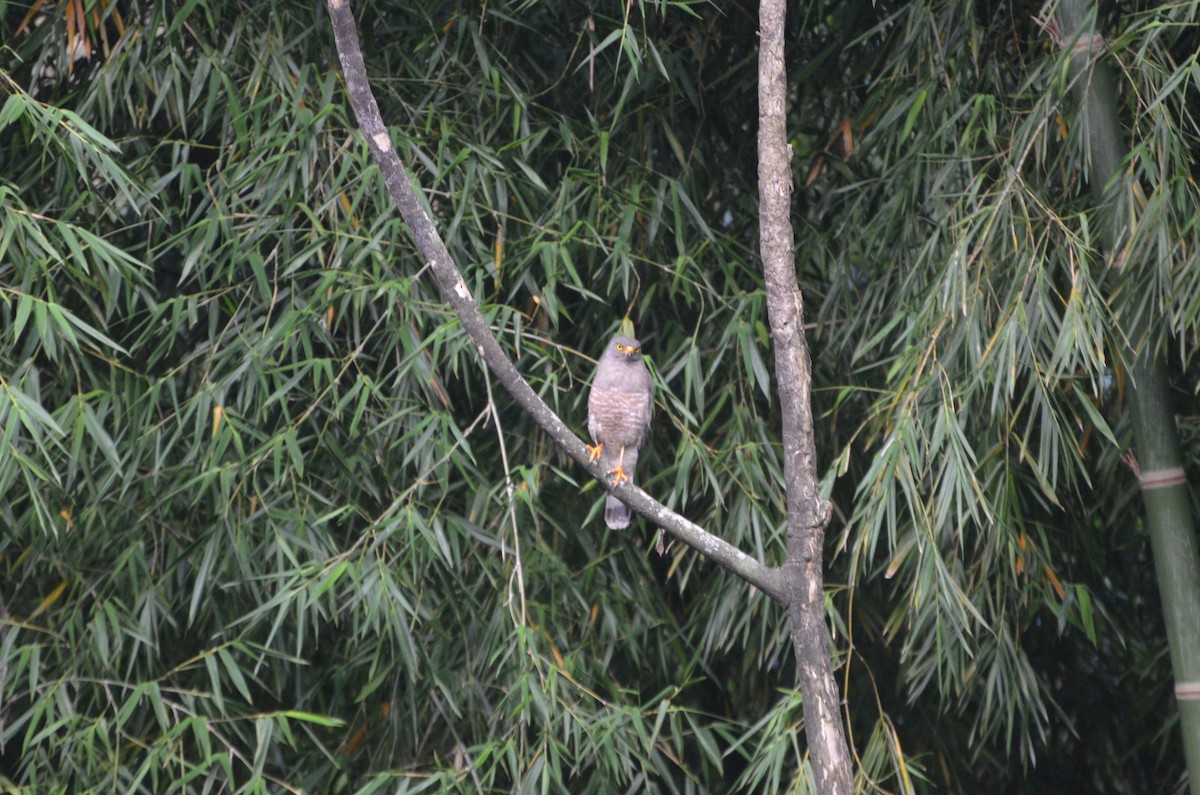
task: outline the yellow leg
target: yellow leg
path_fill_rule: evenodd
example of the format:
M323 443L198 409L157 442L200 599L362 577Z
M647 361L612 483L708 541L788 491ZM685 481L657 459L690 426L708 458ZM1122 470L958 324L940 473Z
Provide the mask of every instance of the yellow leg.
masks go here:
M628 475L624 472L623 465L623 459L625 450L625 446L621 446L617 466L608 473L615 476L614 483L615 485L619 485L624 482L629 480Z
M601 443L597 445L586 445L589 452L589 463L597 461L600 457L604 444Z

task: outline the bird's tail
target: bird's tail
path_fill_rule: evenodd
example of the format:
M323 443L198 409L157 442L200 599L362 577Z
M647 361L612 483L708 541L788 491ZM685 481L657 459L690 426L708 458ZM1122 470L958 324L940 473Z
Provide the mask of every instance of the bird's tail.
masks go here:
M606 498L605 511L605 521L608 527L613 530L620 530L626 528L630 523L632 515L631 509L617 498L610 495Z
M605 502L605 522L609 529L616 530L624 529L631 523L632 511L628 506L610 494ZM604 461L604 468L610 472L620 462L626 477L631 484L634 480L634 475L638 460L638 451L636 447L625 447L622 455L618 454L608 461Z

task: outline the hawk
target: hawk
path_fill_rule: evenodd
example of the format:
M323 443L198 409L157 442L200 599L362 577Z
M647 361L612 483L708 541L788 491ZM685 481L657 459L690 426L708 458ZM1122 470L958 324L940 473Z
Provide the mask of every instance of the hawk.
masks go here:
M639 453L648 436L653 405L653 384L651 376L642 358L640 343L635 339L618 335L609 343L599 360L588 399L588 430L595 444L589 446L592 462L598 459L615 484L632 481ZM629 526L632 513L630 508L610 494L606 499L605 522L610 529L618 530Z

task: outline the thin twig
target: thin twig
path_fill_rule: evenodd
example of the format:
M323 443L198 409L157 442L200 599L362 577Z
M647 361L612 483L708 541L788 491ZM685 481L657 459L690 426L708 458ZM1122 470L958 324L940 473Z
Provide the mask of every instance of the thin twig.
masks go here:
M520 535L516 517L514 501L514 489L500 416L495 404L490 375L485 366L484 373L489 407L494 418L504 474L508 513L513 532L514 566L512 577L516 579L519 598L519 614L518 625L526 626L526 603L520 542ZM509 595L511 603L511 587L512 579L509 581ZM502 543L502 553L504 548Z

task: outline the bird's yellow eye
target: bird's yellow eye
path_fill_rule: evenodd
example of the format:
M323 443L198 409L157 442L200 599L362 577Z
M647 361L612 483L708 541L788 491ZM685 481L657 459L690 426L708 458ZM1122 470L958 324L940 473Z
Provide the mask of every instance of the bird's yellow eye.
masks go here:
M625 350L625 346L617 342L616 347L618 351L623 351Z

